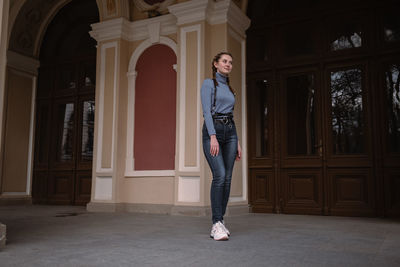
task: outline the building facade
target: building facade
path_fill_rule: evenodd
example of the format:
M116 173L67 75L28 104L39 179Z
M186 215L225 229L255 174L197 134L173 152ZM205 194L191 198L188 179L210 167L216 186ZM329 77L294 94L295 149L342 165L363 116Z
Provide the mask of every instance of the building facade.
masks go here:
M307 0L298 1L284 0L241 1L223 0L39 0L4 0L0 7L0 165L0 203L23 202L49 204L87 205L89 211L124 211L200 215L209 214L209 190L212 177L203 155L201 142L202 112L200 102L200 89L203 79L211 77L211 60L219 51L229 51L235 60L230 82L236 93L235 120L243 151L243 160L235 164L229 212L264 212L361 216L400 215L400 94L399 89L400 27L396 12L399 8L397 1L359 0L326 2Z
M235 114L240 139L246 145L245 56L245 32L251 21L245 16L245 3L230 1L89 1L4 1L2 8L3 19L2 30L2 97L2 154L1 197L3 201L26 199L35 203L66 204L86 204L90 211L118 210L171 213L206 214L209 208L209 190L211 176L202 154L201 138L202 116L199 91L203 80L211 75L212 56L220 51L230 51L236 60L231 82L238 94ZM231 208L248 210L246 159L236 164L234 182L232 187Z

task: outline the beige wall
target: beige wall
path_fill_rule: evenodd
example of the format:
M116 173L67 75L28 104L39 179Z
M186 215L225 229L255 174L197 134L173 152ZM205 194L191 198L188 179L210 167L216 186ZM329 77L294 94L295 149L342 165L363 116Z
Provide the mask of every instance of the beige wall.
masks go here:
M134 178L125 178L124 186L121 191L122 195L121 202L125 203L146 204L174 204L174 177L136 177Z
M32 92L32 78L20 74L11 70L8 73L7 94L7 106L5 128L5 146L4 153L2 191L5 192L26 192L27 175L28 171L27 169L29 156L29 139L31 114Z
M94 179L93 188L97 189L96 180L104 184L103 178L111 181L113 197L106 201L92 199L92 204L98 202L106 202L118 204L135 204L144 209L149 205L166 205L174 208L183 206L208 209L210 203L209 196L212 177L210 169L204 158L202 149L201 132L203 121L199 95L200 87L204 79L212 77L211 62L214 55L222 51L232 52L234 59L234 67L231 77L231 83L237 93L235 111L235 117L239 137L242 142L243 123L242 94L243 79L242 42L236 37L230 36L228 23L223 23L211 25L205 20L178 24L176 32L167 36L160 34L160 38L168 37L177 43L177 105L176 152L175 169L167 175L142 172L136 172L133 167L134 161L126 147L131 146L130 133L132 129L131 115L128 111L134 104L131 93L133 92L135 75L130 62L134 55L137 60L140 56L139 52L149 45L152 40L157 39L150 33L151 38L138 41L125 41L121 38L100 42L99 48L108 43L114 41L118 43L116 59L113 63L113 49L107 49L104 56L98 55L98 65L107 65L104 80L105 91L112 87L108 80L116 75L116 130L114 140L117 148L108 155L102 155L101 162L109 162L109 156L113 155L115 166L109 173L94 172ZM248 203L244 192L246 188L243 173L242 162L237 162L235 166L231 196L235 198L231 205ZM106 134L106 128L110 127L111 115L102 117L102 121L98 121L99 115L96 109L96 127L103 130L103 140L98 143L102 144L104 153L110 139L110 134ZM191 6L200 3L193 1L178 1L180 3L189 2ZM108 96L105 104L110 105L112 98ZM137 11L133 10L137 18L141 18ZM97 87L101 86L101 80L98 80ZM102 75L98 69L98 78ZM96 131L96 138L100 135ZM114 71L114 62L117 67ZM95 150L96 156L100 154ZM99 107L98 101L95 107ZM126 77L129 70L130 75Z

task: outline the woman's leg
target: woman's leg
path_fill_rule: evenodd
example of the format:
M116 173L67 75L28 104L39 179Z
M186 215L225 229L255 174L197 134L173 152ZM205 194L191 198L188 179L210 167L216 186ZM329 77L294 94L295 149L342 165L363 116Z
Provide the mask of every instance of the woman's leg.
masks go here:
M213 177L211 187L210 194L212 213L212 218L213 224L219 221L222 221L223 211L223 206L224 184L226 175L225 170L225 166L220 144L220 153L216 156L212 156L210 153L210 138L206 129L203 126L203 151L212 172ZM217 135L217 139L219 139L218 134ZM220 142L221 140L217 140Z
M237 151L238 140L235 125L234 123L226 125L225 140L223 145L221 153L223 157L225 169L225 174L223 194L222 201L222 219L225 214L227 205L229 198L231 185L232 175L235 159L236 159Z

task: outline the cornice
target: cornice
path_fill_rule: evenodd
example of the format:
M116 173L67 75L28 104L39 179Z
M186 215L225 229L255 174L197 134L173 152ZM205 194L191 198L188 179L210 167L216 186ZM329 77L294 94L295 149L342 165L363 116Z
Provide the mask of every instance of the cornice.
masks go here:
M24 72L31 75L36 76L38 75L38 69L40 65L40 61L34 58L29 57L24 55L22 55L13 51L9 50L7 53L7 65L19 71Z
M193 1L189 1L178 4L172 5L168 7L169 12L175 16L176 16L177 20L177 25L181 25L199 21L205 20L207 16L207 10L209 2L209 0L191 0Z
M243 37L245 36L245 32L250 25L250 19L243 13L241 9L234 4L231 0L221 0L216 2L212 0L193 0L182 3L173 5L168 8L171 14L175 15L177 19L177 25L187 24L199 21L205 20L211 25L227 23L239 33Z
M210 12L208 13L207 20L211 25L219 24L223 23L227 23L234 29L243 37L245 36L245 32L250 25L250 20L243 12L239 7L230 0L223 0L216 2L212 1L210 6Z
M170 14L161 16L132 22L131 22L123 18L119 18L98 23L91 25L93 31L90 31L90 35L98 42L115 39L123 39L128 41L132 41L143 40L151 37L152 35L151 30L159 27L160 35L167 35L172 34L177 32L176 17ZM160 25L156 27L152 27L151 25Z
M194 0L172 5L168 7L170 14L152 18L131 22L124 18L118 18L90 25L93 27L90 35L99 42L114 39L123 39L129 41L133 41L142 40L155 37L153 31L157 28L160 36L172 34L177 32L177 27L181 25L205 20L212 25L224 23L228 23L240 36L245 37L245 32L250 24L250 19L230 0L222 0L215 2L212 0Z

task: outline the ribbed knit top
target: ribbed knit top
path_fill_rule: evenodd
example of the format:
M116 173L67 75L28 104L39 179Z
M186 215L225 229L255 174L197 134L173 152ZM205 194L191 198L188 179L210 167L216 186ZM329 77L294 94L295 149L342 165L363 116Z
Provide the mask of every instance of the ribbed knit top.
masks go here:
M214 92L215 92L213 80L209 79L204 80L203 84L201 88L201 99L203 111L203 115L205 122L209 135L215 134L215 130L212 117L213 113L224 113L224 114L233 112L235 102L235 98L232 92L231 92L227 83L227 77L217 72L216 75L216 79L218 84L217 89L216 104L214 112L212 109L214 98Z

